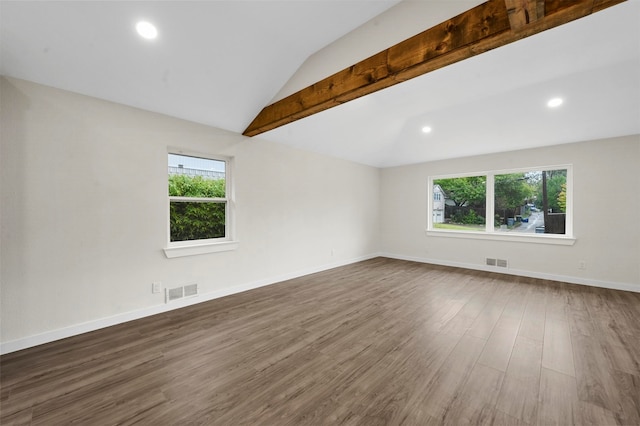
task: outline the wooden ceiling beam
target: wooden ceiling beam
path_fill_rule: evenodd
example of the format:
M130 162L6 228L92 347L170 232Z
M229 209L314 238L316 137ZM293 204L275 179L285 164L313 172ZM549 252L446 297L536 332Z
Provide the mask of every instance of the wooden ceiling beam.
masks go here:
M360 97L488 51L583 17L627 0L490 0L372 56L264 108L242 134L248 136L254 136Z

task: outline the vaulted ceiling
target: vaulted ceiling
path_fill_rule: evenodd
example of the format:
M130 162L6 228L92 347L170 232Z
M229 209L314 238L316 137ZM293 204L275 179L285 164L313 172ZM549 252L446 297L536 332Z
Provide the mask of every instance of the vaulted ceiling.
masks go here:
M0 73L241 133L259 113L262 108L477 5L480 1L317 0L301 1L258 0L254 1L150 2L39 2L5 1L0 2ZM448 66L269 131L253 138L255 144L264 139L379 167L640 133L640 1L630 0L578 20ZM139 19L151 20L158 27L159 37L152 41L140 39L133 28ZM545 104L550 97L563 97L563 105L551 111ZM427 125L433 130L427 134L420 130Z

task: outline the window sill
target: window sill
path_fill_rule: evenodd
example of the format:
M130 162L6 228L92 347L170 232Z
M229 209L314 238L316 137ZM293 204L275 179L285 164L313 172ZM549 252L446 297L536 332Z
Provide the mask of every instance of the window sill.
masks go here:
M220 242L199 244L195 243L191 245L168 247L163 249L167 258L172 258L197 255L219 252L230 251L236 250L239 244L237 241L226 241L224 242Z
M430 236L452 238L475 239L483 240L504 241L555 245L574 245L577 238L563 235L543 234L527 235L523 235L495 233L471 232L450 231L442 230L426 230L426 235Z

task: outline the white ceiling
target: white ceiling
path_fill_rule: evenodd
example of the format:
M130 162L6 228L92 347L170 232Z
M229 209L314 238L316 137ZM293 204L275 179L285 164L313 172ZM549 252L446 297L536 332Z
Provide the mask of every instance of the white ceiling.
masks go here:
M12 1L0 0L0 70L2 74L238 132L242 132L263 107L267 105L307 57L387 9L400 0L307 0L159 1ZM158 39L150 41L139 38L134 25L140 20L152 21L160 31Z
M341 50L353 51L361 45L367 57L369 45L353 35L359 32L369 38L377 28L378 46L389 33L389 43L377 50L393 45L398 34L382 24L389 22L400 29L406 26L398 11L408 0L390 9L398 0L378 1L373 0L144 2L0 2L0 73L241 133L261 109L293 81L299 83L315 73L325 74L343 69ZM380 167L640 133L640 0L630 0L593 15L428 74L271 131L254 138L256 143L264 139ZM151 43L137 37L132 27L142 17L158 25L161 37ZM544 105L551 96L562 96L566 102L558 109L550 110ZM455 2L419 0L442 8ZM430 135L420 132L425 124L434 128Z

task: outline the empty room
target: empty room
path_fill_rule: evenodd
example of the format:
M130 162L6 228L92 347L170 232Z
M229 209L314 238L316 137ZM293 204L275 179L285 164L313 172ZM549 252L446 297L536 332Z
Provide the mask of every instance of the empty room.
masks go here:
M472 0L0 1L0 424L5 425L630 425L640 425L640 0Z

